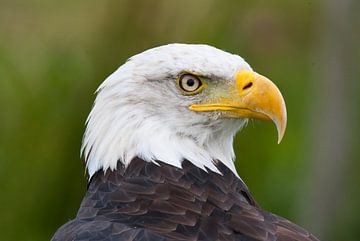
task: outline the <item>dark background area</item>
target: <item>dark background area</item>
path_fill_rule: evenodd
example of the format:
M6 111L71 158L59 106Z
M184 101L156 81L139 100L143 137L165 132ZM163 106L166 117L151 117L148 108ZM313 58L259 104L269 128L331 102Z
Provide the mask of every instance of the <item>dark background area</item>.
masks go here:
M175 0L91 1L0 0L0 231L0 240L9 241L13 240L34 241L49 240L59 226L74 217L86 188L86 178L83 161L80 157L80 148L85 120L94 100L94 92L99 84L129 57L148 48L172 42L205 43L238 54L246 59L254 69L272 79L283 93L288 109L288 128L282 143L277 145L276 130L272 124L253 121L237 135L235 143L238 171L262 207L302 225L324 240L358 240L360 236L360 176L359 103L360 77L360 2L355 0L304 0L254 0L250 1L228 0Z

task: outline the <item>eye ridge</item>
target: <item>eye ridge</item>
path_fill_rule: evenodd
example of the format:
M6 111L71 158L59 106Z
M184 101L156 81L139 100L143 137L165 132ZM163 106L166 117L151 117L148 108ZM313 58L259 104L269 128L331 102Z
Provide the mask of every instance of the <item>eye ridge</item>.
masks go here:
M178 80L178 84L181 90L188 94L194 94L198 92L202 89L203 85L203 84L199 77L195 75L191 74L183 74Z

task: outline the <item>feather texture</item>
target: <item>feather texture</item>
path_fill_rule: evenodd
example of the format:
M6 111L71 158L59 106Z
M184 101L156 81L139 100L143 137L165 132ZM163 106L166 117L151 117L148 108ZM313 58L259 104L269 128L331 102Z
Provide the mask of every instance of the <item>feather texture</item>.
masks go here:
M98 171L92 178L76 218L61 227L54 236L52 241L77 241L96 240L141 241L145 240L158 241L185 240L190 241L309 241L318 240L305 230L287 220L262 210L256 203L245 184L229 169L219 161L216 165L223 175L210 171L206 172L188 161L184 161L181 169L159 161L160 165L135 158L126 169L120 162L116 171Z

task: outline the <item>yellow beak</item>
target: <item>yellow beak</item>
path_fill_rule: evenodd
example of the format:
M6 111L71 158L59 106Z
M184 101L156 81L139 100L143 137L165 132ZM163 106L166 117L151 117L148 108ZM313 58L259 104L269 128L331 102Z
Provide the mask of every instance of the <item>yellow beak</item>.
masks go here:
M277 128L278 134L278 142L279 144L285 132L287 120L287 114L284 100L279 90L274 83L271 82L268 78L251 71L239 71L236 76L235 86L230 90L229 97L221 97L206 103L194 104L189 107L190 110L199 112L218 111L223 111L228 116L234 118L251 118L265 120L270 120L274 122Z

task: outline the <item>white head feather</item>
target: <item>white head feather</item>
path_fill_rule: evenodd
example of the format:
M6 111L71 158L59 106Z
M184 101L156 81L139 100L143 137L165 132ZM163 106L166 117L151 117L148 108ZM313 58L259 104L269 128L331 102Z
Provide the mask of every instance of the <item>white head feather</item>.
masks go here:
M176 82L176 78L185 71L199 74L208 78L213 81L223 81L234 82L236 71L243 70L251 70L250 66L240 57L207 45L171 44L151 49L134 56L107 78L97 90L97 96L92 110L87 120L87 126L84 137L82 147L90 177L98 170L116 169L118 161L122 162L126 167L136 155L148 162L161 161L180 168L183 160L188 160L200 168L219 172L213 160L221 161L238 176L234 164L233 138L236 133L245 123L246 119L233 119L221 118L218 112L194 112L188 109L191 104L199 102L205 97L201 95L184 95L179 89Z

